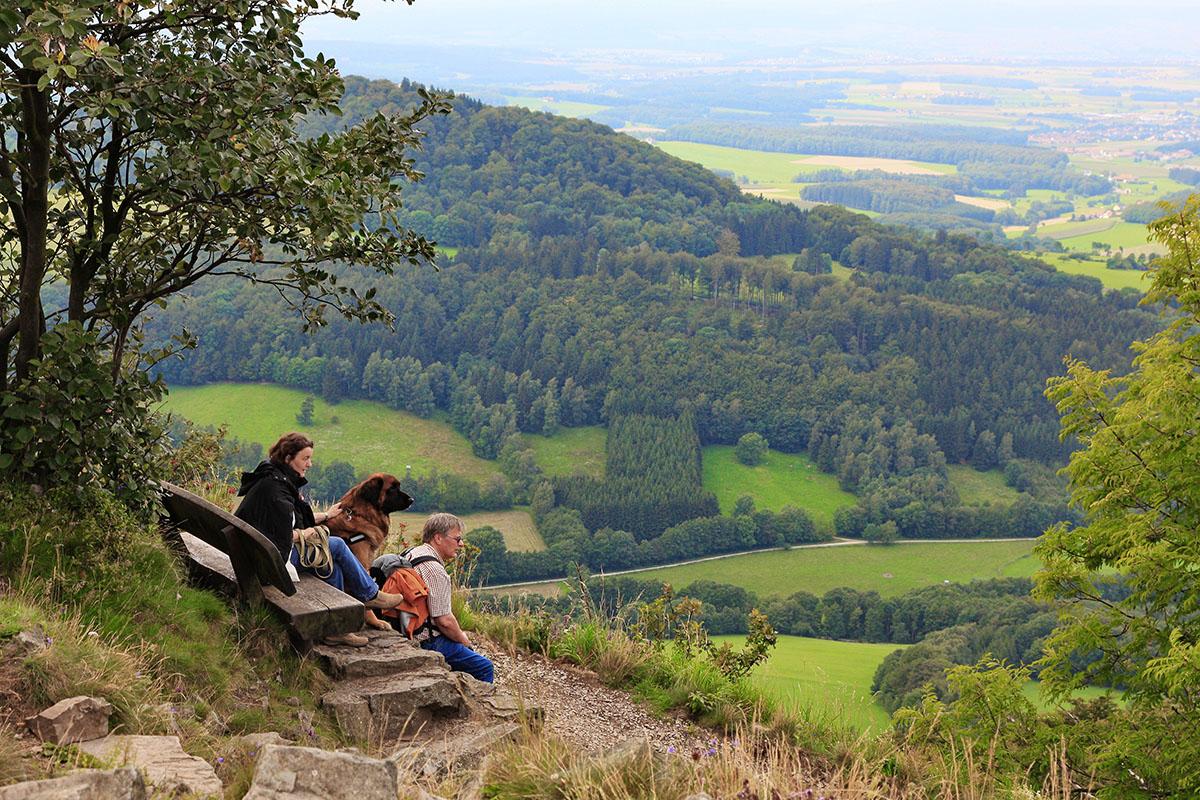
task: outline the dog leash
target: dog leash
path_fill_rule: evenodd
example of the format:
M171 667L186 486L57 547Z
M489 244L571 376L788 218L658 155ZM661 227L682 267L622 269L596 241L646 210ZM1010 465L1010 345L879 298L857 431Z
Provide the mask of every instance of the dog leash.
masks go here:
M330 577L333 571L332 559L329 547L329 530L327 526L319 525L309 529L312 533L307 536L302 534L296 545L300 565L313 571L319 577L323 579Z

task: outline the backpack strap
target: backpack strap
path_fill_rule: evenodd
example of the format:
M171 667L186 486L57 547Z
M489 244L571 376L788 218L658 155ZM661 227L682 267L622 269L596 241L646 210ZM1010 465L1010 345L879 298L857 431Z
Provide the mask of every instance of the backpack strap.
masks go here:
M425 555L414 558L411 557L411 551L416 548L408 548L399 555L408 561L410 566L414 568L421 564L433 561L440 561L437 556L431 555ZM427 629L431 634L431 638L439 635L443 635L434 622L432 616L428 616L425 621L412 632L412 638L415 640L419 632Z

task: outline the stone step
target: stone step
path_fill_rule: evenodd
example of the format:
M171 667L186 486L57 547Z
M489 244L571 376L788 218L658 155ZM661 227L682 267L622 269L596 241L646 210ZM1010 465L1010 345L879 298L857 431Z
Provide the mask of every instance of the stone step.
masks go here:
M370 740L380 737L395 738L414 734L436 718L458 716L466 712L467 704L456 679L444 667L425 671L349 679L341 681L334 690L322 696L321 705L333 716L344 733L349 736Z
M321 644L313 647L312 651L328 674L337 681L411 672L430 672L439 667L445 668L445 661L439 653L421 649L398 633L372 630L362 632L370 639L366 647Z
M459 730L452 738L402 746L389 758L405 768L407 773L419 775L426 779L436 779L451 773L459 773L480 768L487 755L495 748L515 738L521 726L507 721L495 724L486 725L470 730Z

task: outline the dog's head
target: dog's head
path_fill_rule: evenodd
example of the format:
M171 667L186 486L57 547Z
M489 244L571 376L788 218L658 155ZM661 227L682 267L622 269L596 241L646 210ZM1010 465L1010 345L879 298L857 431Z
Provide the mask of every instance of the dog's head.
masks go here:
M408 509L413 504L413 498L400 488L399 480L396 476L386 473L375 473L358 486L358 497L363 501L377 508L385 514Z

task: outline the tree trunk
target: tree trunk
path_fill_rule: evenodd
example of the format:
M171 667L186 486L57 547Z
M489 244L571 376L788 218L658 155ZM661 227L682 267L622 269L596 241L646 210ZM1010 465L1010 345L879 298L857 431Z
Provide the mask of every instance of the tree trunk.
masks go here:
M18 77L24 87L21 94L22 110L22 128L18 134L17 150L24 158L21 181L22 207L25 225L20 244L21 254L18 312L17 348L15 358L15 376L18 383L28 376L29 362L38 357L45 324L40 292L47 267L47 235L50 177L49 169L52 144L49 133L49 97L47 91L35 88L42 72L30 69L18 70Z

